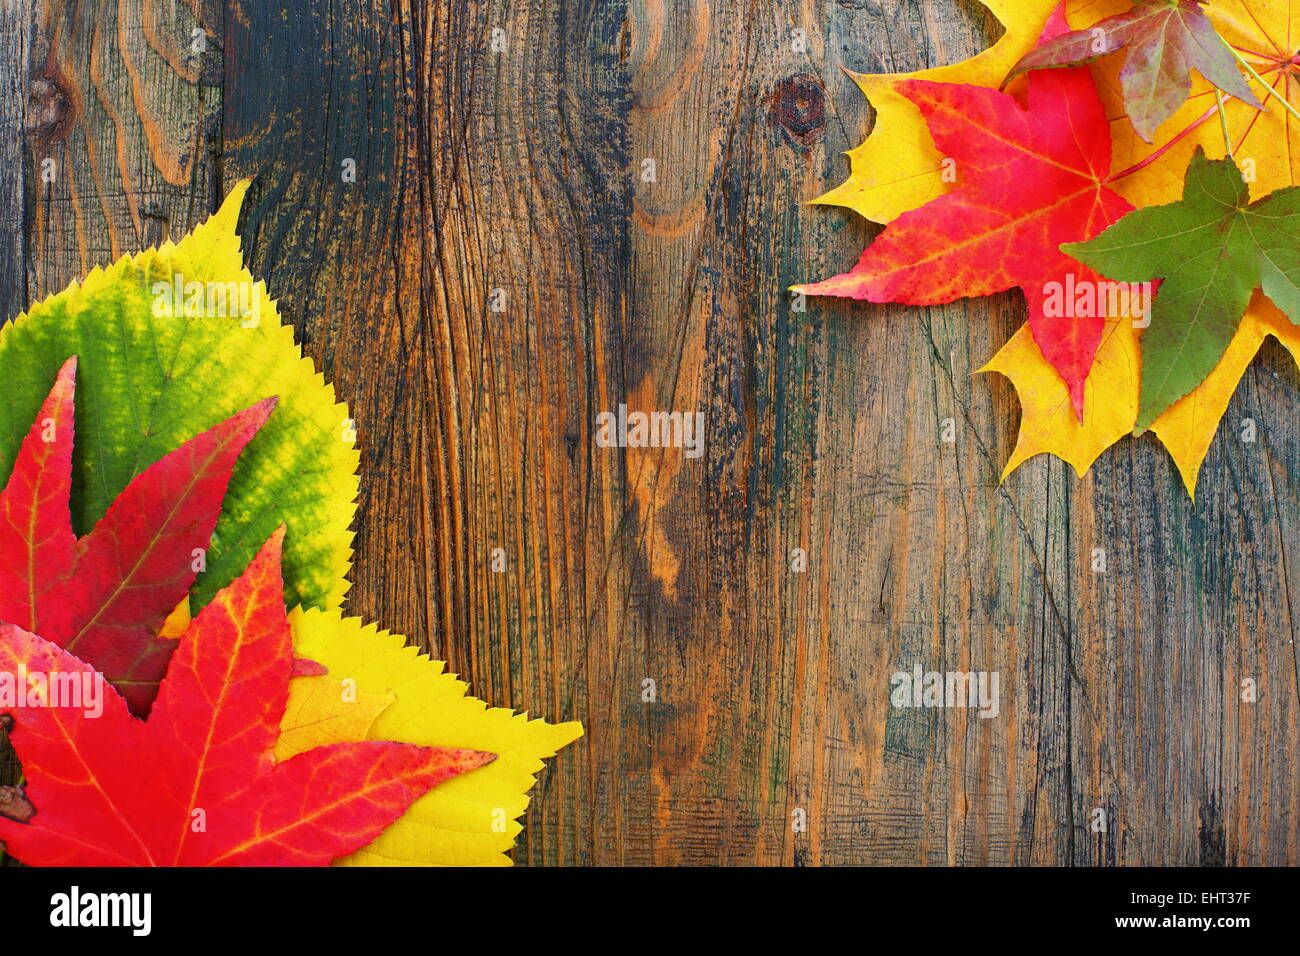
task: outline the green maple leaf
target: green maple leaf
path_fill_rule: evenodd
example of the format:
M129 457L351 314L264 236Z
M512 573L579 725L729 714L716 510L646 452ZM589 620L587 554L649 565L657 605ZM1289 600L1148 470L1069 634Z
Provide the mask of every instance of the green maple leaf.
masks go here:
M1163 279L1142 344L1141 398L1136 433L1144 431L1162 412L1207 379L1228 347L1255 290L1259 287L1292 321L1300 325L1300 250L1295 239L1300 229L1300 187L1286 187L1250 204L1248 187L1230 158L1211 162L1199 148L1186 174L1182 201L1134 211L1090 242L1063 245L1062 250L1116 281L1133 282Z
M1191 90L1190 70L1194 69L1217 88L1256 107L1263 108L1238 69L1235 59L1202 9L1199 0L1134 0L1133 10L1098 21L1093 27L1064 34L1035 48L1014 67L1007 81L1028 70L1079 66L1127 47L1127 56L1120 75L1123 98L1134 129L1150 144L1158 127L1184 104Z

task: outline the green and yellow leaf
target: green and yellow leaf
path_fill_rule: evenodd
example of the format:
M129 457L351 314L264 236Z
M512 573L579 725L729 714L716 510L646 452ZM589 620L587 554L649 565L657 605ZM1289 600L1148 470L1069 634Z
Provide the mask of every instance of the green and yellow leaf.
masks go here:
M292 605L338 608L348 585L358 457L347 411L301 351L265 289L244 267L236 224L248 181L236 185L218 212L180 241L122 258L35 305L0 330L0 366L6 385L0 398L0 473L8 473L23 437L61 364L71 355L79 355L78 438L73 464L72 519L78 534L89 530L136 474L185 441L267 396L279 395L278 408L236 466L209 552L194 557L205 566L192 591L199 607L237 576L281 523L289 525L284 565L286 599ZM169 303L160 290L178 284L204 293ZM206 294L209 289L226 296L225 302Z

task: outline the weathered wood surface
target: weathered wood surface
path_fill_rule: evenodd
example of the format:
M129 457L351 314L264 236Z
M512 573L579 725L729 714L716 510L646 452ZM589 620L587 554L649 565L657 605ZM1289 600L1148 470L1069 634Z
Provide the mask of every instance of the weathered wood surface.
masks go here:
M1226 420L1257 419L1261 441L1244 445L1224 426L1191 504L1154 439L1123 442L1080 481L1059 461L1036 459L999 487L996 477L1014 442L1018 406L1007 382L973 374L1024 317L1011 296L925 310L818 303L792 313L786 286L849 265L871 232L848 212L800 205L844 177L844 151L870 129L870 110L841 69L910 69L964 59L992 41L995 26L976 3L651 0L392 0L198 2L5 0L0 8L0 300L7 314L110 257L193 227L239 176L258 177L243 228L253 265L356 416L364 467L351 611L412 635L452 664L486 700L586 722L587 735L543 773L516 858L528 863L1296 864L1300 859L1296 620L1300 376L1276 349L1256 361ZM891 709L889 676L917 665L1001 673L1001 713ZM707 412L706 455L597 448L594 416L618 407ZM1259 682L1259 702L1238 701L1244 677ZM808 572L790 572L792 548L807 549ZM938 440L942 419L956 419L956 444ZM1092 549L1107 550L1108 572L1091 572ZM1095 807L1108 813L1105 833L1090 828ZM811 49L797 52L790 30L803 29ZM505 290L505 312L491 311L492 289Z

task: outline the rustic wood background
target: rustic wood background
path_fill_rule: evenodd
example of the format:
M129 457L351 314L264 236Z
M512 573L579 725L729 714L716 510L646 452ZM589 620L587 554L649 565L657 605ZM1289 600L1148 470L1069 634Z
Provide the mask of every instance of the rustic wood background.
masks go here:
M516 860L552 864L1295 864L1300 861L1296 622L1300 376L1275 348L1255 363L1226 418L1260 423L1254 446L1223 427L1192 505L1155 439L1124 441L1079 482L1062 462L1038 458L999 487L996 476L1014 443L1019 408L1005 380L972 374L1024 318L1012 296L923 310L815 302L793 313L786 286L846 268L872 232L847 211L801 205L845 176L843 152L869 131L872 112L842 70L911 69L958 61L988 45L999 30L978 3L953 0L333 0L0 0L0 304L6 317L101 262L192 228L241 176L257 176L243 229L252 264L357 418L363 474L351 611L408 633L445 658L489 701L585 722L588 734L542 774ZM961 710L891 710L889 675L917 664L1001 672L1002 715L987 721ZM594 416L619 405L707 412L706 456L595 447ZM1258 703L1238 701L1245 677L1259 682ZM790 572L791 549L807 549L808 572ZM938 441L943 418L957 420L956 444ZM1107 549L1109 571L1091 572L1094 547ZM506 312L490 311L490 289L506 290ZM39 180L44 157L61 171L53 185ZM1104 834L1089 828L1094 807L1109 815ZM507 572L491 572L492 548L505 550ZM655 159L657 182L641 181L644 158ZM342 182L344 159L356 160L357 183ZM803 29L811 49L797 53L791 30ZM656 681L657 701L642 702L644 679Z

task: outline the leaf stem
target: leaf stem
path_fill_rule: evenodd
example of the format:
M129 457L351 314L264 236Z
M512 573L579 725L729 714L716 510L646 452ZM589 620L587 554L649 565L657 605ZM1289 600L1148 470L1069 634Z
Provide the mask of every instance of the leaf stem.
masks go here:
M1236 59L1260 84L1266 94L1278 100L1288 112L1300 120L1300 112L1288 102L1286 98L1264 79L1246 59L1233 47L1225 41L1225 45ZM1284 65L1289 61L1279 61L1279 65Z
M1216 88L1215 93L1218 113L1225 146L1226 156L1235 163L1235 157L1230 134L1224 100L1222 92Z
M1118 173L1113 174L1106 180L1108 184L1136 173L1160 159L1175 146L1210 119L1218 110L1218 106L1213 106L1204 114L1162 147L1140 162Z

